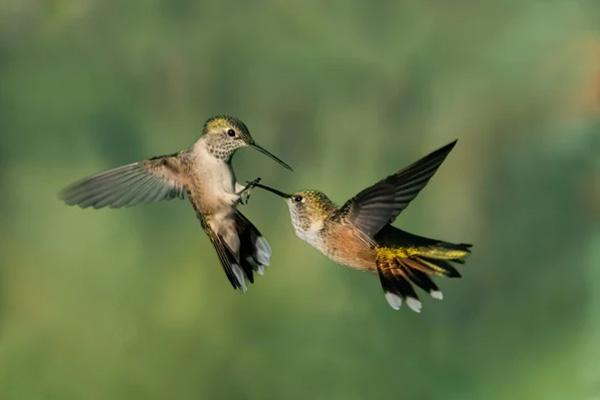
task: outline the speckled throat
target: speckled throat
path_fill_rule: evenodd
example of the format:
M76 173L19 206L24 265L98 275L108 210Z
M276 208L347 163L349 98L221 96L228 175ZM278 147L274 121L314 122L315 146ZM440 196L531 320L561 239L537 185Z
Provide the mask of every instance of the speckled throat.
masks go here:
M224 161L229 162L231 158L234 153L240 146L240 144L232 141L224 141L217 137L213 137L207 136L205 140L205 144L207 152L216 158Z

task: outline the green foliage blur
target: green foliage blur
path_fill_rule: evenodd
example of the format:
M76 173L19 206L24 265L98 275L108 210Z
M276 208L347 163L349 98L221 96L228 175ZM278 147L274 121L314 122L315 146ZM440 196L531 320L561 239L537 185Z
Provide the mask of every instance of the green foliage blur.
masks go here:
M600 399L600 4L596 1L403 1L378 3L361 1L200 1L2 0L0 8L0 399ZM423 295L424 309L420 315L387 307L377 278L337 266L294 236L282 201L257 189L243 211L268 237L274 251L271 267L244 296L232 290L188 203L179 200L118 210L83 210L61 204L56 193L70 182L104 169L185 148L196 140L206 117L226 112L244 119L257 141L296 168L292 174L253 150L240 150L233 163L240 182L257 177L286 191L319 188L340 203L368 185L456 138L460 141L429 185L395 224L418 234L475 245L460 280L437 280L446 297L441 303Z

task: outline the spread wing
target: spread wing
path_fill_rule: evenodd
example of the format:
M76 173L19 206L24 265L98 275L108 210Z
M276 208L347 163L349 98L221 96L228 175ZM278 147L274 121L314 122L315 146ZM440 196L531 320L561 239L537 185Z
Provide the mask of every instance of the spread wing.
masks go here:
M336 212L336 217L345 219L356 226L364 233L371 237L381 230L384 226L392 222L408 205L418 194L434 174L456 143L455 140L412 164L411 165L365 189L349 200Z
M77 205L83 208L91 207L96 208L108 207L115 208L130 206L137 204L177 198L183 198L186 190L187 179L181 157L178 153L172 155L155 157L150 159L126 165L105 171L77 182L67 187L60 193L60 197L69 205Z

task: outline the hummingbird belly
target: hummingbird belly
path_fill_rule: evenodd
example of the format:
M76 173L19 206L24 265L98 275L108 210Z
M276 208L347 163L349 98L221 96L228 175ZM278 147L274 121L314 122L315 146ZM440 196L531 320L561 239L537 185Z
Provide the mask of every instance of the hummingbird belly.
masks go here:
M196 209L200 212L208 227L225 241L231 250L237 252L240 246L239 239L237 235L234 215L239 196L235 191L235 177L230 165L226 162L215 158L202 151L198 151L195 156L192 170L193 174L192 183L189 193Z
M369 243L352 229L347 227L342 227L337 229L332 229L324 235L323 245L321 251L332 260L340 264L359 270L376 271L376 251Z

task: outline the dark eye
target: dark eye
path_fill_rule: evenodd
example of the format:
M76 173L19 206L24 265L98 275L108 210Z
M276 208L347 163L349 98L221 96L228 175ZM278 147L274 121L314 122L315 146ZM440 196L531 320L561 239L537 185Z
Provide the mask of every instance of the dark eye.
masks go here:
M237 136L236 135L236 134L235 130L230 128L227 132L228 136L233 137Z
M293 195L293 201L296 202L301 202L303 199L303 197L299 195L295 195L294 197Z

